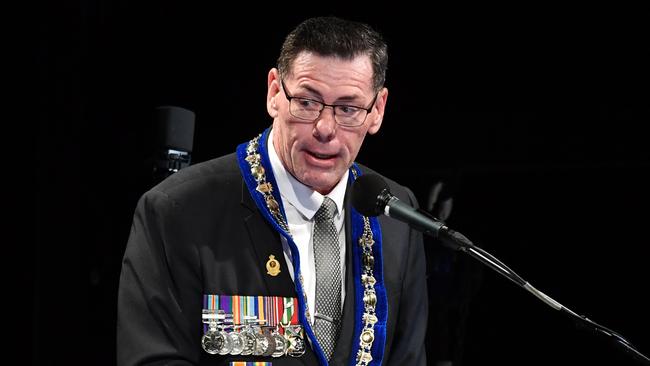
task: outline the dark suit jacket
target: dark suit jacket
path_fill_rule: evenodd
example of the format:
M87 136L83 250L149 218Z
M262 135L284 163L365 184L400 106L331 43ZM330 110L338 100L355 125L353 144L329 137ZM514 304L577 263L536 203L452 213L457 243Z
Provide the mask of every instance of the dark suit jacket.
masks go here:
M207 354L200 345L203 330L201 316L203 294L271 296L297 297L284 258L280 236L260 214L243 181L235 154L188 167L176 173L142 196L136 209L129 240L123 261L118 302L117 351L118 365L153 364L176 364L227 365L232 361L270 361L275 365L318 365L317 359L310 349L300 358L283 357L225 356ZM427 311L425 261L421 235L403 223L381 216L385 282L389 308L384 365L425 365L424 341ZM359 340L353 338L354 296L346 296L341 335L330 365L348 365L351 346ZM413 193L387 179L393 194L406 202L416 205ZM265 272L269 255L274 255L281 265L281 273L273 278ZM346 294L353 294L352 265L347 265ZM348 264L352 253L349 229L350 215L346 215Z

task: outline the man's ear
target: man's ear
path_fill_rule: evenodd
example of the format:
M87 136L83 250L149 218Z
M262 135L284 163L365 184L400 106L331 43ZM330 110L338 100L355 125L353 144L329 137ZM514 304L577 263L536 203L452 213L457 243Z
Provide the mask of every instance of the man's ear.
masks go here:
M280 92L280 86L279 73L276 68L272 68L268 73L267 82L267 111L272 118L276 118L278 115L278 104L276 99Z
M377 98L371 112L368 116L369 122L368 133L372 135L378 132L380 128L382 123L388 96L388 88L382 88L382 90L377 94Z

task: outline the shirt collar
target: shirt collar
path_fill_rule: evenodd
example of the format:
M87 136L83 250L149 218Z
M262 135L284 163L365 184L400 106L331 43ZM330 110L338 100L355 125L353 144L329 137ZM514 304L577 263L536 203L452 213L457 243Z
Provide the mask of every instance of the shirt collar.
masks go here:
M273 130L271 129L268 138L268 146L269 158L274 176L278 185L278 189L282 197L297 209L306 219L311 220L320 207L324 199L323 195L300 182L294 177L288 173L276 152L273 142ZM343 213L343 205L349 173L348 169L334 188L327 196L333 200L337 207L337 217Z

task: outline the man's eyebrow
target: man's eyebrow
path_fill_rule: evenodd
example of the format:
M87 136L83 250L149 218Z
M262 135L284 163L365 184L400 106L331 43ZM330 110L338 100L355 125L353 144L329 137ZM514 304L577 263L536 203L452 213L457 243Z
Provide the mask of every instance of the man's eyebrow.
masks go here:
M353 94L351 95L343 96L336 99L333 103L335 104L341 102L360 102L363 98L363 96L357 94ZM299 87L304 89L310 93L313 94L321 100L323 100L322 95L319 91L315 89L308 85L299 85Z

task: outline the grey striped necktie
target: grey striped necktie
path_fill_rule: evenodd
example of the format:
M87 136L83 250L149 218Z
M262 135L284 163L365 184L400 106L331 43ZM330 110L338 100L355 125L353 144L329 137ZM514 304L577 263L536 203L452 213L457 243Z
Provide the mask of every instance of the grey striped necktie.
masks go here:
M341 302L341 280L340 247L337 230L333 220L337 210L336 205L329 197L325 197L323 203L315 215L314 219L313 244L314 250L316 283L314 329L316 337L328 360L331 358L339 334L340 326Z

